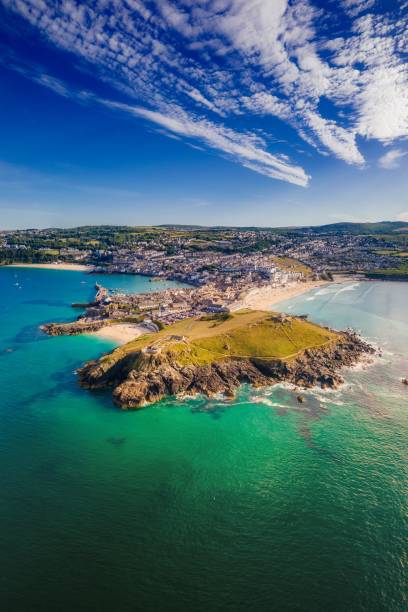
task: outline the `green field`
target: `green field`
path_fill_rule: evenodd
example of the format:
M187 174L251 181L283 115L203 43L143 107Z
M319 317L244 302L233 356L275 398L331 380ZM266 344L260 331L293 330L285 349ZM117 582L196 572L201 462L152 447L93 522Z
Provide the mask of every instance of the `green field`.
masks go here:
M408 252L406 251L400 251L392 249L376 249L372 252L374 252L378 255L390 256L401 257L403 258L408 257Z
M181 365L201 365L228 358L290 359L306 349L319 347L338 339L339 335L334 332L302 319L288 316L285 321L280 321L278 315L268 312L243 310L233 314L227 318L207 317L199 319L187 319L166 328L157 334L142 336L101 359L101 363L109 365L133 354L137 359L143 349L152 350Z
M312 275L312 269L308 266L297 260L293 258L287 257L272 257L272 259L277 266L282 269L288 272L296 272L303 273L306 277Z
M402 264L400 267L387 269L382 269L371 271L366 273L366 277L375 280L375 279L386 280L408 280L408 265Z

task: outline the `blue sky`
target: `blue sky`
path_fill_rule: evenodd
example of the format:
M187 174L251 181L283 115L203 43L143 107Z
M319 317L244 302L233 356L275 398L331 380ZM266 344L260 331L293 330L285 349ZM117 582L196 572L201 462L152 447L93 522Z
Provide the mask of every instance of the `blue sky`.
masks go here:
M83 3L72 0L0 0L0 228L66 226L95 223L134 224L184 223L263 226L330 223L345 220L408 219L408 80L406 59L408 0L99 0Z

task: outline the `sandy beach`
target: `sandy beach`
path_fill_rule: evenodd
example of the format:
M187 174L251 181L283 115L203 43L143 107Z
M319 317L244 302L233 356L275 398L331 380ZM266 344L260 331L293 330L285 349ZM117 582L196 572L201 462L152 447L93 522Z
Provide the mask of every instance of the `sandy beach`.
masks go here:
M268 310L273 306L278 303L310 291L316 288L327 284L327 281L308 281L293 284L283 287L276 288L269 286L253 289L241 300L233 305L232 310L238 310L242 308L249 308L255 310Z
M142 335L149 333L149 331L144 326L130 323L128 324L118 324L106 326L91 334L92 335L113 341L119 345L125 344L137 338Z
M58 270L62 270L81 271L88 272L93 270L92 266L82 264L66 263L46 263L42 264L38 263L18 263L14 264L10 264L6 267L27 268L49 269Z

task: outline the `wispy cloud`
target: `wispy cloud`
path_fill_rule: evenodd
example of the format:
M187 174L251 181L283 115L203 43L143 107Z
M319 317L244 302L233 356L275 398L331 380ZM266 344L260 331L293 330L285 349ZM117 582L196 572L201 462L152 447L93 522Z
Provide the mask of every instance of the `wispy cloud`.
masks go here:
M345 0L326 4L324 11L310 0L128 0L95 0L86 3L70 0L58 3L48 0L0 0L9 9L18 12L54 44L75 55L92 68L93 72L128 98L128 103L101 100L92 93L75 91L48 74L32 71L30 77L62 96L73 96L81 102L96 101L151 122L167 132L212 148L250 169L269 177L304 186L309 182L305 170L276 150L268 150L273 132L264 139L256 135L257 122L268 115L294 127L300 137L319 152L332 155L350 164L364 166L365 161L359 146L359 137L389 143L408 137L408 76L403 54L406 44L407 17L403 10L378 13L376 0ZM346 16L342 29L336 28L335 35L325 26L340 6ZM237 127L239 117L255 127L249 133ZM322 102L331 104L331 114L324 114Z
M345 11L350 17L354 17L361 14L361 13L370 9L374 7L376 3L376 0L343 0L343 7Z
M160 103L161 112L137 105L130 105L99 97L91 92L67 87L61 80L39 72L39 69L33 68L29 69L16 65L15 69L29 79L41 84L56 93L75 100L83 104L96 104L140 118L159 126L158 132L178 140L180 136L196 141L221 152L228 158L255 172L277 180L282 180L303 187L307 186L310 178L302 168L294 164L285 156L277 154L273 155L267 149L267 144L259 135L240 132L196 115L174 104ZM187 143L195 148L201 149L191 143ZM1 177L1 161L0 163L0 179Z
M234 160L239 161L242 165L268 177L289 182L301 186L306 186L309 178L301 167L292 164L282 156L273 155L266 150L266 143L258 136L251 134L245 134L235 131L224 126L195 116L174 105L167 105L164 112L155 111L139 106L132 106L107 100L99 101L110 108L117 109L157 124L170 132L189 138L198 140L210 147L221 151Z
M399 167L402 158L408 154L400 149L392 149L379 158L378 163L381 168L389 170L394 169Z

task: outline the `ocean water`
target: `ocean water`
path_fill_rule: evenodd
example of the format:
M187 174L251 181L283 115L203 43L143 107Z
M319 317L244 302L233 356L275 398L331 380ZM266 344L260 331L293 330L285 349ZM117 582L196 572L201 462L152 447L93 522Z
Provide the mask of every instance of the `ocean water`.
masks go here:
M199 399L184 401L170 400L136 412L122 412L113 407L108 393L82 391L76 384L74 369L84 361L113 348L111 343L92 337L48 338L37 329L44 321L74 318L69 303L89 299L95 278L78 272L0 269L0 608L6 611L183 611L334 611L405 612L408 608L408 390L400 382L408 372L408 283L368 283L329 286L281 305L287 312L308 313L315 319L338 328L352 325L383 348L383 356L369 367L346 372L346 385L337 392L308 393L305 404L297 404L295 394L285 386L259 391L242 388L235 402ZM143 277L100 277L104 285L138 291L157 286Z

